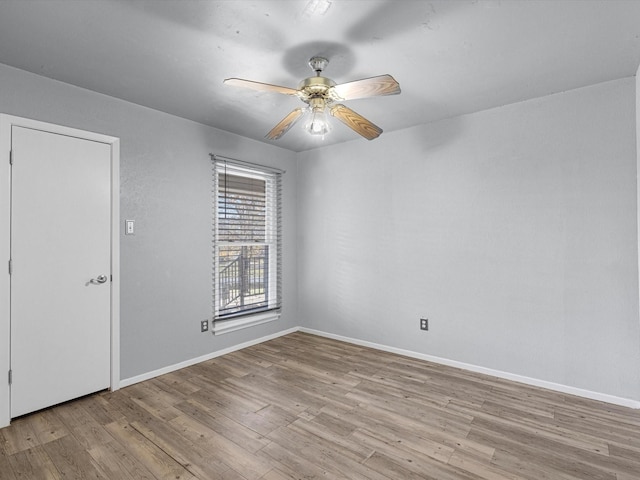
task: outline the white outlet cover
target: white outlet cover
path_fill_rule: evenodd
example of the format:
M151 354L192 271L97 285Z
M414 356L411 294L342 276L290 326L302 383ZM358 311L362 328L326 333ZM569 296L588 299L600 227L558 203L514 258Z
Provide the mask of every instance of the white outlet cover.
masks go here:
M135 221L133 220L125 220L125 235L134 235L135 233Z

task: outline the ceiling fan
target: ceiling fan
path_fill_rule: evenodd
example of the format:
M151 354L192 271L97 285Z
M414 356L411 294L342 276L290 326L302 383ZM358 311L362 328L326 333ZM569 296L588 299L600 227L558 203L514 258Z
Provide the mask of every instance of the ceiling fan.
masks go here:
M354 111L339 102L356 99L371 97L397 94L401 92L399 84L391 75L384 75L338 84L321 74L329 62L325 57L314 56L309 61L309 66L315 71L316 75L305 79L300 83L297 89L236 78L229 78L224 80L225 84L261 91L274 92L297 97L308 105L293 110L266 135L267 139L276 140L283 136L304 114L308 114L304 127L307 132L313 135L323 136L330 132L331 126L326 117L326 112L335 117L359 134L369 140L376 138L382 133L382 129Z

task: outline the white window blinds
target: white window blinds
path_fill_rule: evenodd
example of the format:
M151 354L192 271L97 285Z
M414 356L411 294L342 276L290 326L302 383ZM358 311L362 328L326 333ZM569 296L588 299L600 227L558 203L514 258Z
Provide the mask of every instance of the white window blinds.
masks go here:
M274 171L214 158L214 263L214 321L233 318L244 315L281 309L281 173Z

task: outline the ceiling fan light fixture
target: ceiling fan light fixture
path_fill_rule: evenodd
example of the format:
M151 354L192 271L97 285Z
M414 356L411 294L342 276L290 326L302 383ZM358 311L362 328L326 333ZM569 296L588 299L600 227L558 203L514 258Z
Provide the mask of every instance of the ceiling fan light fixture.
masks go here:
M304 130L308 132L310 135L323 137L329 133L330 133L332 128L327 115L324 103L323 101L322 105L310 107L310 111L307 119L303 126Z

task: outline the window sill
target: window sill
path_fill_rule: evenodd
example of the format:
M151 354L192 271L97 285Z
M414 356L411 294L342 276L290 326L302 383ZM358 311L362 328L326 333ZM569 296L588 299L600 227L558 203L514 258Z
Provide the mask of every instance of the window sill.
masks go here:
M266 312L264 313L256 314L234 319L214 322L213 325L212 331L214 335L219 335L229 333L246 328L273 321L281 317L279 312Z

